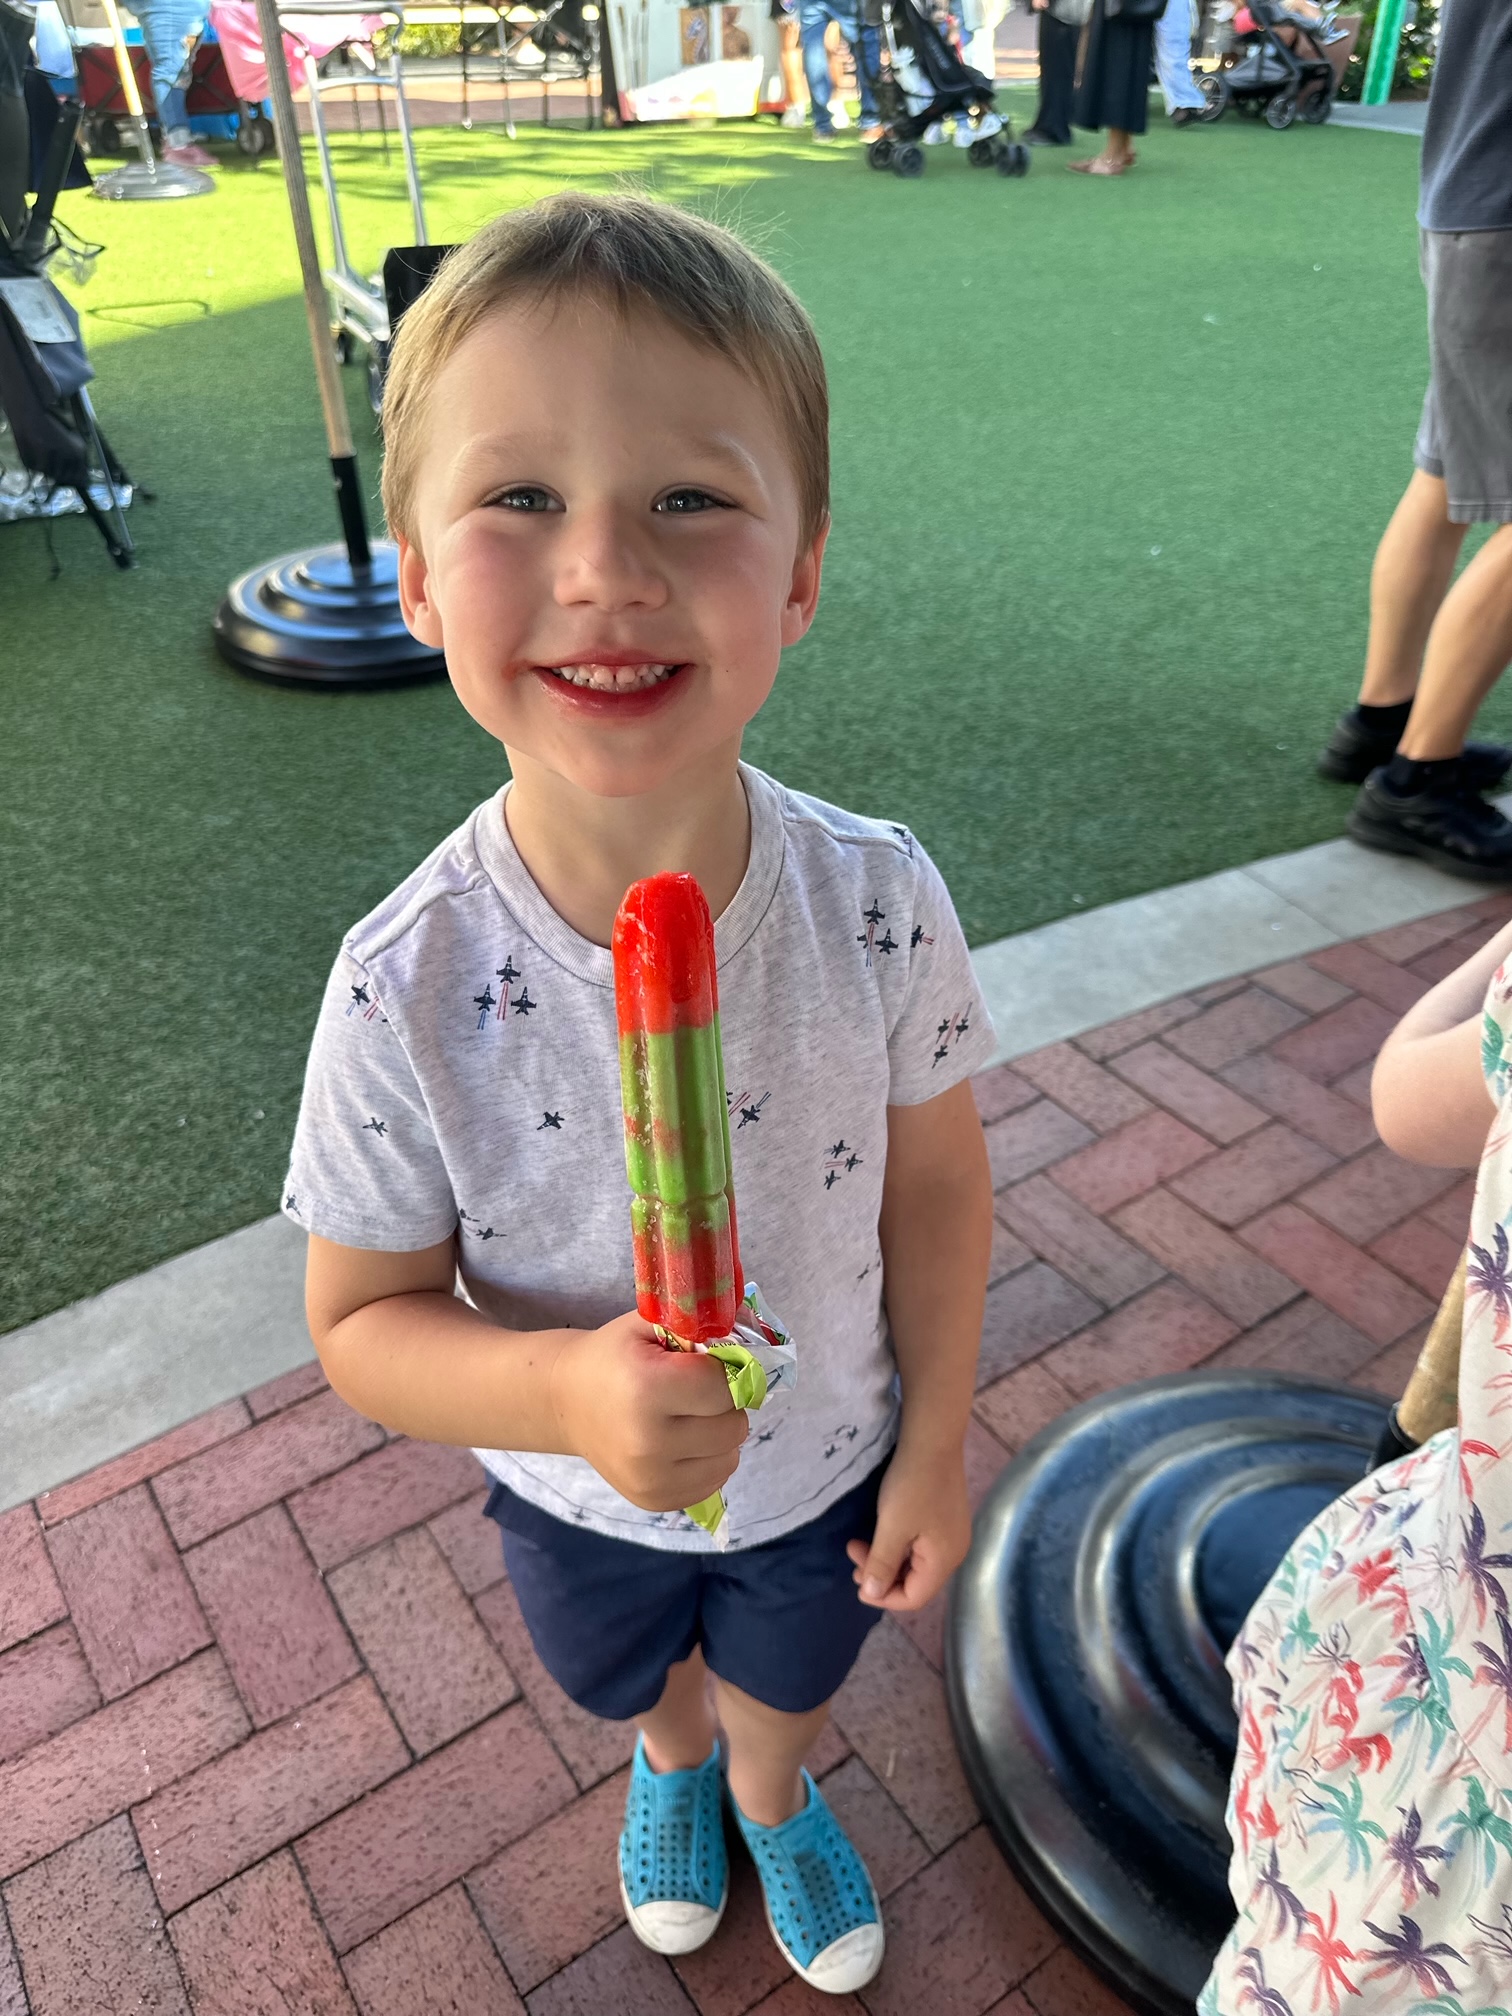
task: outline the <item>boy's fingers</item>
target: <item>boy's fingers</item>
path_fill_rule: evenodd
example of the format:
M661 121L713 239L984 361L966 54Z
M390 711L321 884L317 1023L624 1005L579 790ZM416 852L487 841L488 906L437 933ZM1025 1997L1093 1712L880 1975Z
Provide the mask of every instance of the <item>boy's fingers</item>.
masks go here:
M748 1417L743 1413L731 1409L713 1416L687 1415L675 1417L667 1424L669 1449L676 1461L697 1461L722 1457L738 1450L748 1435Z
M670 1413L701 1416L732 1413L735 1409L723 1363L705 1354L663 1350L660 1354L665 1363L657 1372L663 1382L662 1395Z
M886 1533L880 1525L861 1566L860 1595L864 1602L880 1604L898 1579L899 1571L908 1550L909 1542L900 1535Z

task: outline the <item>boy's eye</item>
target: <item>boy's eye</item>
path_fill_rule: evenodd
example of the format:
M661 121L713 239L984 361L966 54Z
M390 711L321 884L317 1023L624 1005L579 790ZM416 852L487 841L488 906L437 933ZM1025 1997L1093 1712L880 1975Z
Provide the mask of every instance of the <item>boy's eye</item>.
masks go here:
M559 499L542 485L514 485L487 499L488 505L523 512L545 512L562 509Z
M704 490L692 487L681 487L664 494L652 508L657 511L670 514L683 515L730 508L726 501Z

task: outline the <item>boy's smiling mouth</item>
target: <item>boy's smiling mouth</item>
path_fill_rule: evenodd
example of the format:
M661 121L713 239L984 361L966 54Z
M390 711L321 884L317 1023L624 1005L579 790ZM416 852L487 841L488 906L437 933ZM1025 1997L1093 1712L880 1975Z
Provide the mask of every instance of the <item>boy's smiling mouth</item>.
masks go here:
M632 693L646 691L664 683L682 668L680 663L653 662L633 663L593 661L538 667L577 689L606 693Z

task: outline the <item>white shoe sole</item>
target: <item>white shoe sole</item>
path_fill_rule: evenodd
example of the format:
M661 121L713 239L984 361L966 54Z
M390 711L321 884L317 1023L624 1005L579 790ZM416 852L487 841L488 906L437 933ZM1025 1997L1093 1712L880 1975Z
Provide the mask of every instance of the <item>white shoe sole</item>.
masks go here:
M652 1900L638 1907L630 1904L622 1873L618 1877L620 1895L626 1918L633 1933L649 1949L665 1956L680 1956L698 1950L708 1942L720 1923L728 1900L729 1889L728 1874L717 1910L695 1902L674 1900Z
M869 1886L877 1916L873 1923L855 1928L821 1951L807 1967L799 1964L778 1934L763 1889L763 1903L769 1930L780 1952L801 1980L818 1992L836 1995L852 1994L873 1980L883 1964L885 1941L879 1904L874 1886Z

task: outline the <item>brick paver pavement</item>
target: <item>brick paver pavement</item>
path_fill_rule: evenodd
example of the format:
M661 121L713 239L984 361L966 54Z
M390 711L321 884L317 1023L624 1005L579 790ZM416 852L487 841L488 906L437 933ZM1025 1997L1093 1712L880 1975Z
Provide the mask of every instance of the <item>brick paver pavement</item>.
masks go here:
M815 2016L824 2009L897 2016L1121 2016L1124 2006L1085 1971L1028 1901L981 1824L954 1755L940 1680L943 1605L878 1627L841 1695L815 1765L884 1894L889 1959L873 1987L833 2005L791 1978L768 1937L747 1859L737 1852L728 1918L710 1949L674 1965L641 1950L622 1923L613 1868L630 1736L567 1703L532 1656L470 1454L391 1438L346 1409L311 1366L248 1394L0 1518L0 2005L5 2016L99 2016L128 2009L200 2016L689 2016ZM976 1082L998 1188L998 1227L968 1468L978 1498L1016 1448L1073 1402L1130 1380L1203 1363L1273 1364L1398 1392L1466 1234L1470 1181L1405 1165L1376 1142L1368 1114L1368 1064L1394 1017L1512 913L1499 897L1201 991L989 1072Z

